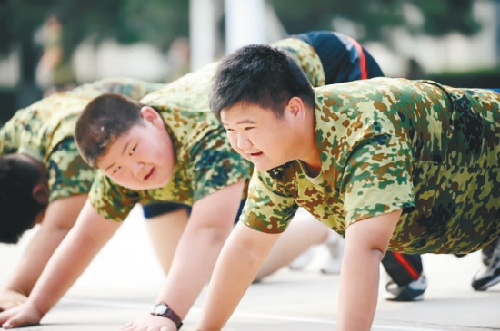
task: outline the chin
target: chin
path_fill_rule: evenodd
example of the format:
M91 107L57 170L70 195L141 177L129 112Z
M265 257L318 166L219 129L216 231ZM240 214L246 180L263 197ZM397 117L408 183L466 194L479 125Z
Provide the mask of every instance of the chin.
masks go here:
M258 164L254 163L255 169L259 171L268 171L276 167L278 167L268 164Z
M142 190L149 190L162 188L167 185L168 181L169 183L169 178L167 178L167 179L159 181L157 181L149 183L144 183L144 188L143 186Z

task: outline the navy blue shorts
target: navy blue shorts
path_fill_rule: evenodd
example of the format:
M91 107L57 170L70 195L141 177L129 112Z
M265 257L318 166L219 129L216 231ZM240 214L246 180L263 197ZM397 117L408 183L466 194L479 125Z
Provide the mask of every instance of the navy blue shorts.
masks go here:
M312 46L322 62L325 74L325 84L341 83L358 80L362 79L362 71L366 71L367 77L365 78L383 77L384 74L380 67L371 54L365 48L360 45L352 38L342 34L328 31L318 31L304 34L291 35L291 37L301 40ZM364 56L365 61L363 69L360 59Z
M144 216L147 220L164 214L178 210L185 209L189 216L193 207L180 203L176 202L162 201L156 201L142 206L143 208ZM235 224L237 222L242 212L246 200L242 200L239 207L235 220Z

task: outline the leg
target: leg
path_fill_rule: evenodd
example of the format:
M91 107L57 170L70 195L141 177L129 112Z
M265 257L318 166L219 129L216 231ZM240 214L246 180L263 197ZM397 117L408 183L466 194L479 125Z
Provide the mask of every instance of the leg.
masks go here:
M329 258L325 262L324 266L320 269L323 274L339 274L340 272L343 253L344 247L344 238L333 230L330 230L327 240L325 241L325 245L328 250L330 254Z
M272 250L264 262L256 277L256 281L271 274L283 267L287 265L293 260L309 248L325 241L328 235L329 229L324 225L307 213L297 213L287 229L281 236Z
M413 301L422 299L426 288L426 281L423 270L422 260L420 255L403 254L394 252L387 251L383 260L382 263L388 275L388 280L386 284L387 296L385 297L389 300L400 301Z
M144 205L146 221L146 226L158 261L164 271L165 275L167 275L174 257L177 244L185 228L189 215L187 207L181 205L165 203L164 208L160 208L156 202L154 207Z

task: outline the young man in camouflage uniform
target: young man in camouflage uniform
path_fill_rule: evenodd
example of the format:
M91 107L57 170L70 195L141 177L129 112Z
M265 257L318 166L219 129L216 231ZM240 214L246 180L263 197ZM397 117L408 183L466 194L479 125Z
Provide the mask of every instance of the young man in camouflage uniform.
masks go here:
M0 324L8 328L37 323L75 281L103 245L110 239L136 203L145 204L152 201L169 201L178 202L192 207L189 219L178 233L175 255L164 286L156 301L154 313L124 326L124 331L150 327L158 331L161 327L178 328L212 273L216 258L232 228L244 194L245 182L250 179L252 165L232 149L223 127L209 111L208 92L217 64L211 64L145 96L139 103L115 94L102 95L89 104L77 122L75 135L79 150L86 162L98 169L88 200L79 216L77 224L60 245L25 304L0 314ZM298 47L297 53L310 82L320 82L324 74L319 67L306 60L315 55L314 50L305 43L288 45L290 49Z
M254 164L255 168L242 218L226 242L210 284L198 330L218 330L223 327L251 282L264 258L286 227L298 206L305 208L319 220L346 237L340 283L338 330L369 330L374 319L379 280L379 265L387 249L409 253L469 253L480 249L497 240L500 234L500 163L500 94L486 90L452 88L432 82L382 78L324 86L313 90L293 60L277 50L263 45L243 48L226 58L217 71L211 99L211 108L224 125L232 146Z
M302 63L308 63L313 67L321 67L315 70L323 75L313 83L315 87L336 83L342 83L384 76L383 71L370 53L354 39L346 35L327 31L320 31L294 35L275 44L300 59ZM382 262L387 275L386 288L386 299L401 301L410 301L422 299L426 288L426 282L421 257L417 254L407 254L387 251ZM300 210L299 216L291 224L289 229L276 244L266 259L256 277L260 279L275 271L280 267L287 264L302 251L311 246L319 243L332 234L328 228L310 225L310 217L300 218L304 210ZM337 273L340 266L341 253L343 244L337 237L334 241L327 239L327 246L331 252L331 257L323 269L326 274L330 268ZM297 52L303 48L298 46L290 47L290 45L300 45L305 43L312 47L317 57L304 58L309 54L303 51Z
M15 244L26 230L40 222L40 227L27 247L13 275L0 293L0 311L21 304L29 294L51 255L69 230L73 227L78 214L82 208L94 178L96 172L83 162L76 148L74 140L74 125L77 117L83 110L86 104L102 93L111 92L118 92L138 100L146 94L165 85L126 79L115 80L109 79L90 84L83 85L69 92L55 94L17 112L0 130L0 230L0 242Z

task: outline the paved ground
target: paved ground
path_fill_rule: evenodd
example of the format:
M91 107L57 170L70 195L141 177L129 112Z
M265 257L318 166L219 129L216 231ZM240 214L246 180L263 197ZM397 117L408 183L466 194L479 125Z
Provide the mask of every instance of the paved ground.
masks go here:
M162 282L162 275L154 259L140 215L137 209L115 237L103 250L63 300L44 318L42 326L25 328L21 330L46 331L90 331L119 330L119 327L135 317L148 312ZM470 280L480 264L480 255L475 253L460 259L450 256L424 255L424 262L429 283L426 300L414 303L385 302L381 283L379 304L373 330L380 331L393 330L404 331L469 330L500 330L500 285L482 293L474 292L470 286ZM336 325L336 300L339 281L338 276L326 276L319 273L318 268L326 254L322 247L318 247L316 257L306 269L298 272L284 269L259 284L253 285L225 329L229 331L334 330ZM18 246L0 245L0 285L4 283L33 232L29 232ZM203 293L187 317L183 330L193 330L198 316L203 298Z

